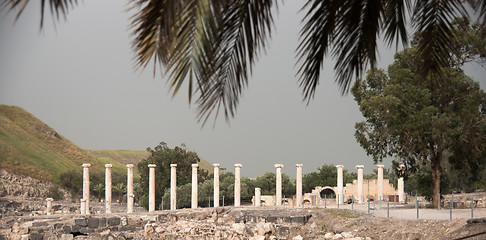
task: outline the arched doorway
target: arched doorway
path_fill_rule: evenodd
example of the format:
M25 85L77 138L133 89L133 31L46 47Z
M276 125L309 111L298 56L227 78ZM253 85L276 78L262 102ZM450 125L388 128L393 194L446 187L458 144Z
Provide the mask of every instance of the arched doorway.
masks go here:
M332 188L324 188L324 189L320 191L320 196L322 199L327 198L335 198L336 196L336 194Z

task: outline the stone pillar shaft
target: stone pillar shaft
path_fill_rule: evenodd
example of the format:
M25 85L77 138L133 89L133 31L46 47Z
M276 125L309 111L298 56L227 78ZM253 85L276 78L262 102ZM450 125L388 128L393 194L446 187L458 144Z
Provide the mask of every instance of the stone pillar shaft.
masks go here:
M171 183L170 202L170 208L171 210L175 210L177 207L176 208L177 202L177 185L176 170L177 164L171 164Z
M156 165L154 164L150 164L148 165L149 169L149 212L151 212L155 211L155 169Z
M235 164L235 177L234 196L234 205L235 207L239 207L240 205L240 201L241 185L240 181L241 175L241 169L242 165L240 164Z
M340 204L344 202L343 185L343 165L338 165L336 166L337 170L337 197L336 195L337 200Z
M111 213L112 195L112 181L111 172L112 164L105 164L105 212L107 213Z
M277 206L281 206L282 202L282 179L281 170L283 166L283 164L275 164L276 172L276 192L275 205Z
M302 170L303 164L296 164L296 204L294 204L298 207L302 207Z
M214 207L219 207L219 175L220 165L219 163L215 163L214 165L213 163L214 169Z
M197 175L198 168L198 164L192 164L192 181L191 204L191 208L195 208L194 209L198 207L198 178L197 180L198 174Z
M46 213L47 215L51 215L52 213L52 204L53 198L47 198L46 200L47 204L46 209Z
M132 164L128 164L126 165L127 169L127 213L133 213L134 198L133 187L133 171L134 165Z
M80 202L81 202L80 213L81 214L83 215L86 214L86 199L81 199Z
M358 177L357 182L358 186L357 187L357 193L358 203L362 203L364 202L363 189L363 172L364 166L362 165L358 165L356 166L357 170Z
M81 213L83 214L89 214L90 212L89 208L90 188L90 183L89 170L90 164L88 163L86 163L82 165L83 169L83 199L85 199L86 200L85 205L85 211Z
M377 165L378 169L378 175L377 186L378 196L378 200L383 200L384 189L383 180L383 171L384 165Z
M258 207L261 206L261 189L259 188L255 188L255 194L254 205Z
M399 202L403 203L404 201L405 203L404 186L404 179L405 178L402 177L398 178L398 194ZM401 173L402 174L403 174L405 170L405 165L401 164L399 165L399 169Z

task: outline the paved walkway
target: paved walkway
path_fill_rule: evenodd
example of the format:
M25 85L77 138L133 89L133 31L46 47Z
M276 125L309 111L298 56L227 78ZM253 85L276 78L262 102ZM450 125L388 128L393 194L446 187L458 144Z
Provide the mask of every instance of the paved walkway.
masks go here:
M403 219L417 219L417 209L410 205L401 205L397 204L395 208L391 202L389 209L387 214L387 204L382 202L381 209L378 203L373 208L373 204L370 204L370 214L375 216L387 218L385 217L389 216L390 218ZM451 216L450 215L450 209L448 208L444 209L443 207L441 210L428 208L419 208L418 219L441 220L449 220ZM364 214L368 214L368 203L364 204L354 204L354 207L350 204L344 204L339 206L340 209L349 209ZM471 219L471 209L469 208L467 209L452 209L452 219ZM474 208L473 217L476 218L486 218L486 208ZM333 209L337 209L337 205L327 205L327 208Z

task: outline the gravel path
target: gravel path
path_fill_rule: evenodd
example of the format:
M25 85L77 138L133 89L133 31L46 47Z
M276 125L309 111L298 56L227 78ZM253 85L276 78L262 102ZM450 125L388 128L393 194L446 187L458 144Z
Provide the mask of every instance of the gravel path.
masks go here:
M389 215L390 218L397 219L413 220L417 219L417 212L416 208L412 205L405 205L397 204L394 209L393 204L390 204L389 209L389 213L387 213L387 204L383 202L381 209L377 203L373 209L373 204L370 204L370 214L377 217L381 217L385 218ZM441 210L428 208L419 208L419 215L418 219L431 220L450 220L450 209L448 208L444 209L443 207ZM452 209L452 219L471 219L471 209L469 208L467 209ZM350 204L339 205L339 209L347 209L355 211L364 214L368 213L368 204L354 204L354 207ZM473 217L476 218L486 218L486 208L474 208ZM327 208L332 209L337 209L337 205L328 205Z

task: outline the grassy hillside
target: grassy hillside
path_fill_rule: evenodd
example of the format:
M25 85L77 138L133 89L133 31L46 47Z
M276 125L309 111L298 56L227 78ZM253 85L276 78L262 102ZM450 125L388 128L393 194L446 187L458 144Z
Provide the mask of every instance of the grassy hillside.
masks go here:
M101 175L104 170L104 164L109 163L113 164L113 170L114 174L121 174L126 172L126 169L122 163L112 161L108 159L98 158L92 156L86 151L77 146L31 114L21 108L13 106L0 105L0 168L3 168L12 173L29 176L40 179L57 182L61 182L60 175L65 172L72 170L82 173L82 163L91 163L90 171L94 174Z
M126 176L126 164L131 163L136 164L150 155L147 151L127 150L83 150L31 114L19 107L12 106L0 105L0 167L11 173L28 176L39 179L61 183L61 175L68 172L75 173L78 178L82 176L82 163L91 163L90 171L91 175L101 182L104 175L104 165L108 163L113 164L113 174L119 177ZM213 173L213 166L208 162L201 158L200 167ZM135 167L135 177L139 176Z
M109 159L125 164L137 164L142 160L146 158L150 155L149 152L145 151L137 150L87 150L88 153L93 156L98 158L105 159Z

